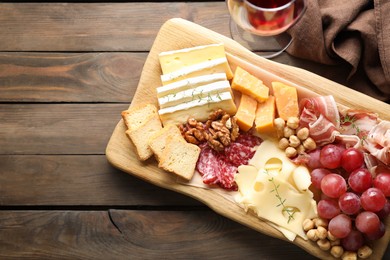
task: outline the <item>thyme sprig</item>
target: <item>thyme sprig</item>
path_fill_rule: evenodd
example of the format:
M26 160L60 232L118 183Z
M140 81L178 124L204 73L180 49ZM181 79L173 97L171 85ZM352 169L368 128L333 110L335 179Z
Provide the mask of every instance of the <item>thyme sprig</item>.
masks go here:
M340 119L340 124L342 125L346 123L350 123L352 128L356 131L355 135L359 137L360 137L361 141L361 145L364 145L364 141L366 140L367 136L365 135L359 136L361 133L362 132L358 125L356 123L356 118L353 116L346 115L341 121Z
M283 208L283 210L282 211L287 213L288 215L288 219L287 223L290 223L291 220L294 220L294 217L295 211L289 207L288 207L285 205L286 199L281 197L279 191L280 184L276 184L276 183L273 176L272 176L267 180L272 183L273 187L273 189L269 192L273 193L274 192L275 194L275 196L278 200L279 202L280 203L275 206L278 207L282 206ZM267 170L265 170L265 173L269 176L270 176Z

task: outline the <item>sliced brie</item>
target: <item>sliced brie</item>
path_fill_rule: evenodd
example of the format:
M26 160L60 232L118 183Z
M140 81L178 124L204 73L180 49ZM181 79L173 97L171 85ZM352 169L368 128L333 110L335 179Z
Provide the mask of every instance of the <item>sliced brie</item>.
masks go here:
M177 105L181 103L185 103L196 100L197 101L202 98L206 98L210 96L215 94L217 95L224 92L231 91L230 85L229 81L225 80L226 81L219 81L205 85L200 86L195 88L189 89L172 94L169 94L158 99L158 101L160 108L164 108Z
M174 94L180 91L182 91L193 88L203 85L209 84L218 81L222 81L227 79L225 73L214 73L216 74L197 76L199 77L194 77L185 79L166 85L159 87L156 89L158 98L171 94Z
M217 73L226 73L227 78L230 79L234 76L231 71L226 57L210 60L200 63L184 67L170 73L161 75L162 84L165 85L185 79L193 77L198 76Z
M206 121L210 113L220 108L230 114L234 114L236 111L236 107L231 92L222 92L224 93L213 94L211 95L174 106L160 109L158 112L163 123L165 125L172 123L173 124L178 124L185 123L189 117L194 118L199 121Z

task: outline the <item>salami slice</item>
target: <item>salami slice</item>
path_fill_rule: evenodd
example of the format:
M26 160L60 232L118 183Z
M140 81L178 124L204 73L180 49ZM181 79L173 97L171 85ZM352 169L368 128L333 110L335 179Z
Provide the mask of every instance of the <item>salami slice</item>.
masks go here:
M249 160L254 156L255 150L248 146L244 145L240 143L231 143L231 145L225 148L224 152L226 157L224 158L228 161L233 165L237 167L241 165L247 165Z
M200 145L201 151L196 167L196 168L201 175L205 184L212 185L216 184L225 189L230 190L237 190L237 186L234 180L234 176L237 172L238 166L248 164L249 159L251 159L255 152L254 147L260 144L262 140L255 136L245 133L240 135L238 139L225 148L223 152L218 152L212 149L207 143Z
M249 133L241 133L234 143L239 143L248 147L254 147L260 145L262 141L261 138L260 138Z
M196 168L201 175L202 175L203 181L206 184L217 184L219 180L219 160L220 160L216 154L217 153L206 144L201 146L201 150L199 158L197 163Z

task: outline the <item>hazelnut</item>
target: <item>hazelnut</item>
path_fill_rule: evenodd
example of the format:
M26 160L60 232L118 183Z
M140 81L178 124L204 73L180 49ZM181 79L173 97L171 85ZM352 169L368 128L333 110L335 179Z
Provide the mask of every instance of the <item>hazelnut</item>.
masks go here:
M369 257L369 255L370 257L372 253L372 249L368 246L366 245L364 246L360 248L359 248L357 253L359 258L360 258L364 259Z
M331 255L335 257L335 258L339 258L343 255L344 251L343 247L342 246L338 246L339 245L335 246L332 246L330 250Z
M295 148L291 147L287 147L285 150L285 153L288 158L292 158L297 155L297 150Z
M326 239L327 237L327 231L324 227L320 226L317 229L317 235L319 239Z
M287 120L287 126L290 128L295 130L296 129L299 127L299 119L296 117L289 117Z
M303 145L308 151L313 150L316 148L316 144L314 140L310 137L307 138L307 139L303 141Z
M289 138L290 136L295 134L295 131L292 129L286 126L285 126L283 130L283 135L284 137Z
M278 130L283 130L283 129L285 126L285 120L281 118L275 118L274 121L274 127Z
M328 220L321 218L314 218L313 221L315 225L315 227L321 227L319 226L326 228L328 227Z
M305 232L306 230L306 232L314 228L314 222L310 219L305 219L303 222L303 228Z
M355 252L349 251L345 251L342 255L342 257L341 255L342 260L357 260L357 253Z
M319 239L317 242L317 244L321 250L327 251L328 250L331 248L330 242L326 239Z
M301 144L296 148L298 154L304 154L305 150L304 146Z
M331 241L335 241L339 239L333 235L329 230L327 233L327 238Z
M305 127L300 129L297 132L297 136L301 141L302 139L302 141L307 139L309 136L309 129Z
M279 144L278 145L280 149L285 150L289 145L289 140L286 138L282 138L279 140Z
M297 136L293 135L292 134L289 138L289 145L292 147L297 148L301 143L301 142L298 138Z
M318 239L316 229L312 229L308 231L307 234L308 239L312 241L317 241Z

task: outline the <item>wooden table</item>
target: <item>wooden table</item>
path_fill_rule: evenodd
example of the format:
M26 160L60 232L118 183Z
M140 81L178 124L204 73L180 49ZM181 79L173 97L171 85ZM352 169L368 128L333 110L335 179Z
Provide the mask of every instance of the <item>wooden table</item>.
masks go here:
M180 16L224 35L229 35L228 21L229 17L224 1L212 2L128 3L0 3L0 235L0 258L59 258L106 259L185 258L312 259L305 251L289 243L268 237L221 216L191 198L146 183L109 165L105 156L105 148L115 126L120 118L120 112L128 107L133 98L143 65L159 28L167 19ZM325 66L297 59L285 54L275 60L280 62L307 69L343 84L348 74L347 68ZM389 247L384 258L390 259Z

